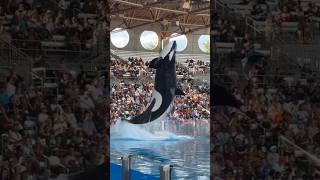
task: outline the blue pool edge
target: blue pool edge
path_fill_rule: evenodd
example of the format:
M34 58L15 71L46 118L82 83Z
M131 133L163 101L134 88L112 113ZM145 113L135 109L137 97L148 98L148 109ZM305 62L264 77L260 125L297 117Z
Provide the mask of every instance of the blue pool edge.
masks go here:
M121 180L122 178L122 166L112 163L110 163L110 180ZM131 170L131 179L134 180L138 180L136 179L143 180L158 180L160 179L154 176L148 175L147 175L137 171L133 170Z

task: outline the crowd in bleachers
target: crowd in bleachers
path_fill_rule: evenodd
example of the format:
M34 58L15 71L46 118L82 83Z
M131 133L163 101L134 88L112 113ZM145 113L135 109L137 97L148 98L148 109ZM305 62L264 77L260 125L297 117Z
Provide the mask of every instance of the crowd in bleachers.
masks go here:
M238 5L247 6L248 10L249 10L247 15L251 15L255 20L262 21L266 20L269 17L267 16L278 15L279 19L283 22L293 21L298 19L302 16L304 16L308 18L312 16L319 16L319 2L307 0L303 1L304 0L281 0L277 1L267 0L245 0L241 1L236 1L231 4ZM235 6L234 9L236 12L239 7ZM228 1L225 2L228 3Z
M84 50L92 48L94 44L96 44L98 32L97 32L103 23L107 21L106 10L106 1L100 0L73 1L61 0L60 2L56 2L55 6L63 6L56 11L53 7L45 6L45 2L43 2L32 0L28 1L14 0L5 0L0 2L0 24L1 38L11 42L19 48L32 49L50 48L55 49Z
M244 34L238 30L240 29L237 29L237 26L233 25L230 21L224 19L223 17L217 15L213 18L215 18L215 20L213 23L212 28L214 37L216 42L233 42L235 41L235 37L240 37Z
M256 64L249 68L240 70L233 64L228 68L217 69L217 74L225 74L221 76L215 76L216 83L225 86L241 105L240 109L223 106L215 106L212 112L211 133L212 149L211 153L212 159L211 172L215 180L230 179L320 179L319 167L320 147L320 126L319 121L320 87L316 78L306 65L301 65L293 75L282 76L279 71L286 72L281 69L276 69L273 75L266 74L264 63ZM273 8L269 1L251 1L245 0L237 3L237 5L250 5L249 15L257 22L266 22L264 30L271 36L270 34L278 33L296 32L302 42L307 42L312 36L315 18L319 17L319 5L317 1L278 0ZM216 33L217 42L235 42L235 30L241 28L227 25L230 21L217 16L216 27L224 27ZM238 6L234 6L235 13ZM295 27L290 30L288 26ZM241 79L242 75L248 77ZM279 61L285 61L280 57Z
M191 74L207 74L209 71L210 66L209 62L204 62L200 60L194 61L196 60L191 59L187 59L185 62L186 67L193 73Z
M226 3L235 13L241 14L253 19L253 21L251 24L247 21L254 30L260 32L264 32L271 38L277 34L286 33L291 33L293 32L297 34L297 36L301 42L308 42L311 40L314 27L315 24L319 24L320 8L320 3L316 1L312 1L304 0L306 1L296 0L281 0L277 1L261 0L250 1L244 0L246 1L237 1L233 2L229 1L221 1ZM230 27L233 27L234 30L238 28L231 24ZM232 36L228 38L233 39Z
M237 179L319 179L319 173L317 170L315 160L311 160L305 153L289 144L286 147L278 145L285 142L278 140L281 135L288 139L308 152L319 158L319 137L319 115L320 109L319 103L320 98L319 93L320 87L315 81L309 80L291 81L279 78L279 86L272 88L264 88L256 86L251 82L244 87L234 84L230 90L237 99L242 105L240 110L229 108L216 107L213 116L213 132L212 136L213 144L213 154L214 160L212 173L218 179L227 179L233 177Z
M141 84L120 83L119 85L113 85L112 90L111 109L113 109L111 116L112 123L115 123L117 120L132 117L141 113L144 111L148 104L152 93L153 83L149 82L149 83L145 85ZM186 95L176 97L174 102L173 107L169 114L169 117L178 121L182 123L192 123L194 122L189 120L195 120L208 121L210 117L208 111L209 92L208 85L203 87L195 86L190 84L185 85L181 85Z
M58 78L58 90L57 95L50 95L47 90L29 84L12 69L5 82L2 82L0 88L0 113L1 147L0 170L0 179L5 180L24 180L47 179L57 177L62 174L80 172L89 168L100 164L106 160L108 150L106 146L107 137L108 106L103 79L103 69L97 71L95 77L89 78L86 71L82 70L76 74L71 72L67 69L56 70L55 73Z
M184 77L178 79L178 85L183 90L186 95L182 96L177 96L174 101L173 107L169 113L169 117L178 121L185 123L191 123L191 120L203 120L208 122L210 117L208 112L209 104L208 105L209 97L209 84L200 83L201 85L191 78L189 77L190 73L186 67L177 66L177 75L180 75ZM124 77L120 76L121 83L119 83L112 85L112 95L110 108L112 109L111 118L112 123L114 123L120 119L132 117L144 111L150 101L153 85L151 76L150 75L146 83L140 82L139 79L134 81L130 80L126 82ZM129 62L112 62L111 70L115 75L120 73L118 71L128 72L131 70L127 67L135 67L136 69L133 74L141 79L141 76L137 76L141 71L153 73L155 71L148 68L148 62L144 63L142 59L138 60L137 58L129 58Z
M144 61L143 59L135 57L130 57L129 56L128 61L112 61L111 64L111 71L114 76L121 78L133 79L138 78L145 77L149 77L153 75L155 71L151 68L147 68L150 62L148 61ZM187 79L192 78L192 75L201 74L205 74L209 72L208 70L209 68L209 64L199 60L196 61L191 59L188 59L185 63L179 64L176 67L177 74L179 78L183 79Z
M242 59L243 58L254 51L255 49L255 45L254 38L251 34L247 32L245 33L241 31L240 30L238 26L238 28L234 25L232 25L230 21L226 20L221 17L217 16L216 18L217 20L215 24L213 26L214 33L213 34L214 41L216 42L214 45L217 50L222 52L224 48L225 49L231 49L226 51L227 52L231 54L234 58L238 58Z
M137 77L142 77L152 72L150 68L149 70L147 67L147 64L141 59L130 57L126 62L116 61L112 61L111 64L111 72L112 72L114 76L121 77L126 77L130 78Z

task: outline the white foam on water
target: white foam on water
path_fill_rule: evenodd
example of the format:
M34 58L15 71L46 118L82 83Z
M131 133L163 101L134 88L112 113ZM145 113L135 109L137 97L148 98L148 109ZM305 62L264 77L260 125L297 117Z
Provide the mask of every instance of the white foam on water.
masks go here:
M165 131L160 131L150 132L148 126L146 129L146 125L140 125L132 124L128 122L119 120L120 121L117 121L115 125L111 127L110 131L111 139L116 140L126 140L147 141L171 141L188 140L193 139L193 138L189 136L177 135L171 132Z

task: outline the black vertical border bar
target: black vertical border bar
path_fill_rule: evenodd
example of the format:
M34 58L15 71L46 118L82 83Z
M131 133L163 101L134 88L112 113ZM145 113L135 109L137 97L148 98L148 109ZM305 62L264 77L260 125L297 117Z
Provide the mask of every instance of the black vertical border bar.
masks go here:
M110 156L109 152L110 143L109 145L110 139L110 80L110 18L110 0L103 0L104 2L105 13L103 17L99 17L99 22L101 23L101 27L99 27L99 32L101 33L97 42L97 53L100 54L102 59L104 60L97 64L92 64L99 68L97 69L100 79L103 79L104 83L104 88L103 86L104 94L104 101L101 107L101 112L104 118L102 130L104 132L102 133L103 137L101 139L105 142L103 146L103 156L105 160L104 163L95 168L89 169L85 172L74 175L74 177L68 179L71 180L110 180Z
M106 16L107 20L106 18L107 25L106 23L107 29L105 33L106 33L105 46L106 55L105 59L106 67L106 76L105 80L106 80L105 84L106 94L106 108L107 106L106 112L107 110L106 125L105 140L106 146L105 151L106 163L106 167L105 171L106 177L105 179L109 180L110 178L110 119L111 121L110 114L110 93L111 95L110 90L111 90L110 85L110 24L111 20L110 11L110 0L106 0L107 2L106 8L107 8L106 12L107 12Z
M212 0L210 3L210 102L212 102L212 98L214 98L212 94L213 89L212 88L214 78L214 74L215 70L214 71L215 52L215 44L213 35L212 30L214 19L215 5L215 1L217 0ZM213 128L212 124L213 120L213 111L211 103L210 106L210 179L214 179L213 175L212 177L213 160Z

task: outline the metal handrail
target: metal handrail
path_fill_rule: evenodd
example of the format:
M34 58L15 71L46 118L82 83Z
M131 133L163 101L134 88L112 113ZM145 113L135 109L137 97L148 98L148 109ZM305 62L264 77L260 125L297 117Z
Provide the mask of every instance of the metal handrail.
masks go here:
M301 147L297 145L293 142L288 139L284 136L279 136L279 143L281 143L281 141L282 141L290 145L296 149L298 149L300 151L317 166L319 166L320 164L320 159L316 156L312 154L309 152L308 152ZM281 146L281 144L278 145Z
M2 134L1 137L1 155L4 156L7 148L6 145L6 141L8 138L8 134Z
M61 41L57 40L31 40L15 39L11 39L11 43L37 43L41 44L43 42L57 42L66 43L70 43L70 41L65 40ZM67 50L61 49L61 47L58 48L54 47L50 48L41 46L41 48L27 48L15 47L16 49L23 50L50 50L55 51L68 52L72 52L72 50ZM73 43L72 41L72 44L75 44L80 46L80 51L75 51L78 52L82 52L89 51L85 49L86 50L82 50L82 45L86 46L88 44L86 43L77 42ZM90 43L92 46L93 47L94 44L92 43ZM92 49L93 48L88 48L88 49Z
M22 51L18 50L20 49L16 47L11 44L11 43L0 38L0 43L5 45L6 46L7 46L11 49L15 51L15 53L21 56L27 60L32 62L32 58L27 54Z
M257 20L255 20L251 17L247 15L246 17L245 15L245 20L247 27L249 27L253 29L255 37L257 34L257 33L260 34L264 33L263 32L257 29L255 25L255 21ZM252 22L252 24L249 23Z
M1 56L5 59L7 59L7 64L5 65L11 66L15 66L18 70L20 74L21 75L27 79L25 80L31 80L31 76L30 72L32 68L33 64L33 59L28 55L17 48L8 42L2 39L0 39L0 56Z
M89 53L92 51L84 50L77 51L69 50L62 49L46 48L37 49L31 48L16 48L22 51L27 51L25 52L32 51L48 51L60 53L80 53L78 54L85 53Z
M68 168L62 164L60 163L56 165L64 169L66 174L69 175L70 171L69 168ZM48 167L50 166L50 162L48 161L50 161L48 156L47 156L43 154L42 153L42 157L46 159Z
M32 40L18 39L10 39L11 43L14 42L41 42L39 43L44 42L70 42L66 40L67 39L63 40L50 39L38 40ZM73 43L76 44L88 44L86 43Z
M59 3L57 1L53 0L48 0L51 2L56 5L56 6L59 10L63 10L59 5Z
M171 165L163 165L165 166L160 166L160 180L172 180L172 170L173 166Z

